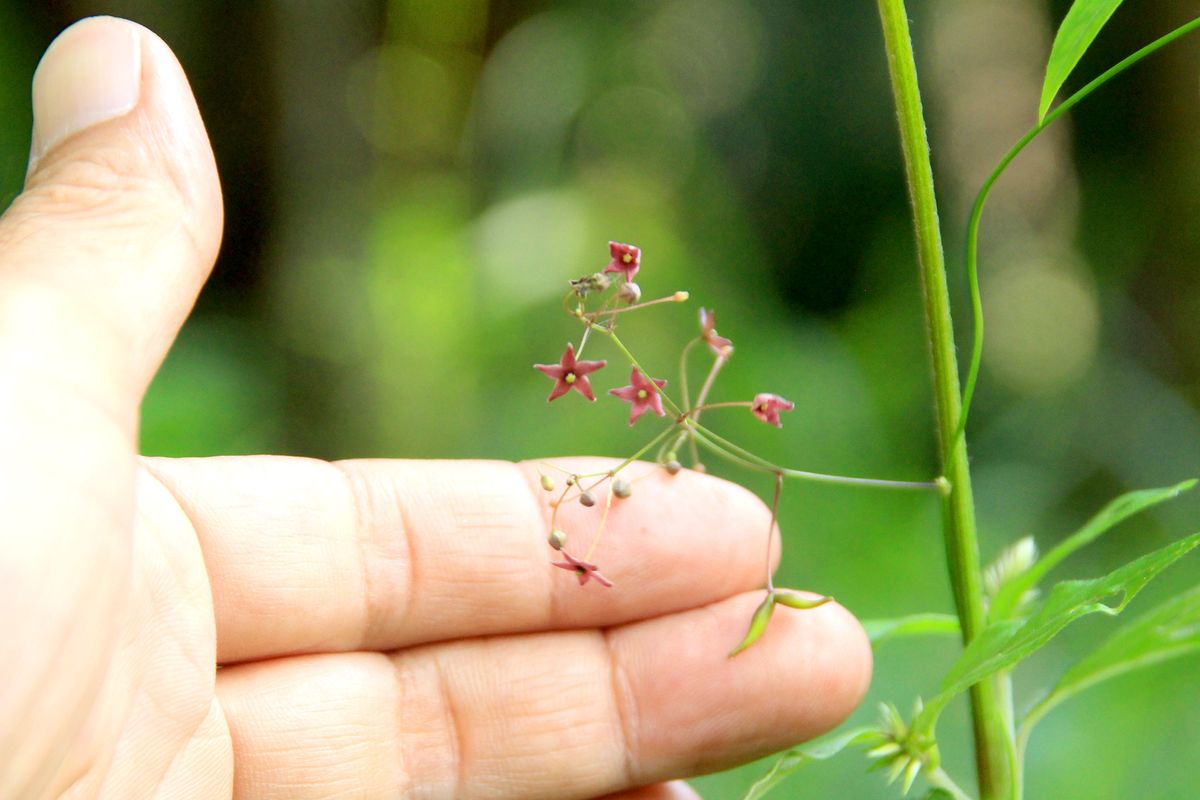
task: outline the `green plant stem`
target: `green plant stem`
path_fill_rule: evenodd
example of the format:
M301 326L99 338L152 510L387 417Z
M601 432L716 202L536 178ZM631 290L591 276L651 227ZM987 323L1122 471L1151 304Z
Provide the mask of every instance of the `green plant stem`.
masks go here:
M693 421L685 420L681 424L691 429L692 435L709 449L750 469L813 482L898 490L914 490L935 491L941 488L937 482L917 482L853 477L812 472L787 468L777 465L750 452Z
M978 243L980 223L986 201L995 183L1015 158L1046 128L1095 91L1117 75L1168 44L1200 28L1200 17L1156 40L1122 60L1077 91L1050 112L1043 120L1024 135L1004 156L982 186L975 200L968 223L966 246L966 264L972 308L974 334L971 358L962 399L962 409L954 438L961 436L965 428L981 365L984 330L984 319L978 273Z
M925 317L933 367L935 408L942 469L952 488L943 500L944 540L951 583L965 643L970 641L985 627L985 616L972 491L965 439L955 435L962 406L944 259L928 143L906 10L903 0L878 0L905 164L923 292ZM987 680L970 689L979 791L983 800L1007 799L1013 782L1007 728L994 681Z

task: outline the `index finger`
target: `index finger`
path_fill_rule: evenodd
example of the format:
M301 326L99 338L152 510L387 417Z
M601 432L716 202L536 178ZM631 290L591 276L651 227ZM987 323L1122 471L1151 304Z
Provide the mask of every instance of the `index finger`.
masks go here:
M419 643L464 637L617 624L705 605L763 584L769 514L760 499L737 485L689 471L672 476L646 463L628 469L637 480L631 497L615 501L608 513L604 536L591 559L616 586L608 589L592 580L581 586L573 573L551 566L563 556L547 545L551 497L538 486L537 465L502 462L373 460L330 463L310 459L258 456L199 459L145 459L146 468L171 492L195 529L211 582L217 629L218 660L223 663L300 653L394 649ZM604 509L602 501L590 509L568 502L559 515L559 526L569 532L568 551L581 558ZM561 461L574 472L600 472L616 465L614 460Z

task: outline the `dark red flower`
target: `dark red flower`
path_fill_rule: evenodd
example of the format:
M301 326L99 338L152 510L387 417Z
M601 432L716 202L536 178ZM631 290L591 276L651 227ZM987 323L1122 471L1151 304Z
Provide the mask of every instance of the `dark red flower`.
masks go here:
M729 339L718 335L715 329L715 312L702 308L699 311L702 338L714 353L719 356L728 356L733 352L732 343Z
M665 413L662 404L662 400L659 388L666 385L667 380L647 379L641 374L637 367L633 367L631 372L630 385L623 387L609 390L609 393L631 404L630 425L632 426L643 413L650 409L661 418Z
M576 361L573 345L568 343L565 352L557 365L535 364L534 367L555 380L555 385L547 400L552 401L568 392L573 388L592 402L596 399L586 376L605 366L607 361Z
M613 583L599 572L597 566L577 559L564 550L562 554L566 560L562 562L552 562L554 566L574 572L581 586L587 583L589 579L594 579L605 587L612 587Z
M622 273L626 281L632 281L639 270L641 250L637 246L610 241L609 245L610 249L611 260L605 269L605 273L615 272Z
M751 411L760 420L781 428L780 411L792 411L796 404L777 395L769 393L758 393L752 402Z

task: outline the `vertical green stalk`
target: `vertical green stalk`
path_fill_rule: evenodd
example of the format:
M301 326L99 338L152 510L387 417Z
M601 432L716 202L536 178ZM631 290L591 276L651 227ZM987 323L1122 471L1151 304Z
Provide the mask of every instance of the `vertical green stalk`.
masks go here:
M970 641L984 628L985 618L974 509L965 438L955 436L962 406L944 259L926 130L904 0L878 0L906 170L922 282L925 313L933 370L936 417L943 474L952 485L943 502L944 535L947 561L957 610L965 643ZM972 687L971 698L979 788L982 800L998 800L1010 795L1012 780L1008 732L995 681L989 680Z

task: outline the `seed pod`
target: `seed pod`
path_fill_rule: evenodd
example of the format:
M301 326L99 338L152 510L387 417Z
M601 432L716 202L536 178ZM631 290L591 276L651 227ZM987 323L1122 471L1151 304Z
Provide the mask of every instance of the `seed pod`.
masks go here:
M590 491L584 491L580 494L579 501L584 507L593 507L597 501L595 497Z
M613 483L613 494L620 498L628 498L632 493L632 486L630 482L620 478L616 478Z
M548 492L552 492L555 488L555 484L552 478L544 474L540 475L540 484L543 489Z
M576 481L576 476L572 475L566 479L566 483L569 487L575 485Z
M548 542L553 549L558 550L562 550L566 542L566 535L564 531L557 529L553 529L548 538Z
M664 466L668 473L672 475L676 475L681 471L682 467L681 463L677 460L669 460Z

